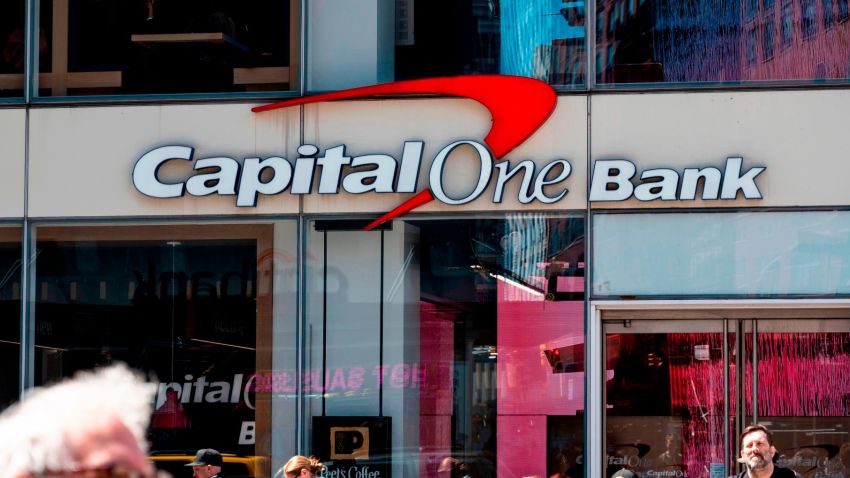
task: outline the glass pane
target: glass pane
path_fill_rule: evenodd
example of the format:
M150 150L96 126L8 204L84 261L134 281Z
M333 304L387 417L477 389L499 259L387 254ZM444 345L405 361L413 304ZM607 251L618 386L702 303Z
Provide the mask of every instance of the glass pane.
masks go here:
M23 88L24 82L23 75L25 59L24 44L25 40L24 27L24 8L25 2L21 0L6 0L0 7L0 54L0 97L8 97L23 96Z
M394 477L494 476L583 476L584 267L583 219L528 215L498 219L394 221L388 230L364 232L346 221L315 221L308 236L308 326L310 390L308 433L313 453L337 467L392 471ZM352 464L354 449L369 456ZM327 443L335 443L344 450L328 449Z
M0 369L0 411L19 399L20 394L19 382L20 362L20 342L21 304L20 300L21 284L21 229L16 227L1 227L0 232L0 287L0 361L3 365Z
M612 47L614 51L597 71L596 80L598 84L745 82L768 80L785 80L808 81L827 79L847 79L850 75L850 25L843 23L835 25L832 19L832 2L782 0L780 12L776 12L773 0L736 0L669 2L654 0L643 0L636 6L623 0L596 0L597 18L605 18L607 27L597 35L597 50L604 51ZM847 18L846 0L838 0L837 10L838 18ZM771 32L778 27L778 38L755 38L755 32ZM773 55L775 40L780 54Z
M585 3L580 1L570 2L559 0L530 1L522 0L460 0L444 1L398 0L371 4L365 9L362 2L347 0L318 0L311 3L308 21L309 89L315 91L330 90L406 79L473 74L503 74L533 77L555 85L579 86L585 84ZM358 24L356 31L350 28L350 24Z
M850 376L850 321L834 319L788 321L780 320L758 321L757 348L758 372L758 421L770 427L774 435L774 444L778 451L778 465L798 471L804 478L846 476L850 474ZM748 417L752 412L752 362L748 355L747 401ZM751 344L752 335L748 333L747 344Z
M269 458L272 440L291 451L292 441L282 440L282 430L293 430L292 420L271 422L280 412L292 413L294 399L264 386L276 367L284 371L289 356L285 345L295 340L273 326L272 314L287 314L287 305L275 303L288 297L286 293L273 296L274 289L284 290L285 268L276 280L274 255L287 252L274 247L294 241L277 225L195 225L38 227L35 274L35 378L36 386L72 375L76 371L121 361L152 376L159 382L148 440L154 462L177 476L186 475L182 466L193 458L186 451L210 446L226 453L224 471L233 476L270 475ZM283 349L273 350L271 345L274 334Z
M597 297L621 296L722 295L757 296L791 294L836 295L850 293L850 267L843 264L849 260L846 252L850 246L850 213L834 211L826 212L805 212L622 214L596 214L593 221L595 254L592 292Z
M603 324L606 341L606 404L605 421L606 477L621 469L629 469L641 476L680 476L697 477L722 476L724 461L724 370L722 321L681 321L675 320L653 321L627 319ZM734 396L734 376L730 376L730 396ZM726 340L730 346L734 345L734 334L729 333Z
M122 94L236 92L263 90L288 90L294 88L294 49L289 48L298 33L290 30L291 1L258 0L249 2L233 0L142 0L131 2L92 0L40 0L41 35L45 42L44 52L40 57L42 75L39 80L39 94L46 96Z

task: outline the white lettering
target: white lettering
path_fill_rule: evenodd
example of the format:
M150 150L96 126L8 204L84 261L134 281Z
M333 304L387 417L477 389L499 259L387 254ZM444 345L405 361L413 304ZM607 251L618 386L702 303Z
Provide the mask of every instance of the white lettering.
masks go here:
M657 199L668 200L675 200L678 187L678 181L679 177L676 171L669 169L652 169L644 171L641 175L641 180L652 178L662 178L658 181L654 181L641 184L636 187L634 191L634 197L641 201L649 201Z
M242 421L238 444L241 445L255 445L255 421Z
M312 191L313 174L314 172L315 158L310 158L300 157L296 159L294 173L290 192L293 194L308 194Z
M495 164L495 167L498 171L493 200L494 203L501 203L505 184L516 174L523 169L523 176L522 183L518 192L518 199L520 203L527 204L533 200L533 196L528 195L534 173L535 166L532 161L527 160L519 162L512 170L508 161Z
M396 190L396 192L403 193L412 193L416 191L424 145L423 141L407 141L404 145Z
M243 165L236 205L240 207L256 207L258 193L269 195L280 193L287 187L292 176L292 168L289 162L280 157L271 157L261 161L260 158L246 158ZM273 171L271 179L267 182L261 181L261 175L266 167Z
M351 167L376 166L366 171L355 171L348 174L343 181L343 189L349 193L358 194L364 193L372 191L377 192L393 192L393 184L395 173L396 162L394 158L386 155L362 155L354 158L351 163Z
M228 403L228 397L230 394L231 387L228 382L220 381L210 383L210 391L205 396L204 400L208 403ZM212 389L216 387L216 391Z
M351 162L351 158L345 156L345 146L341 145L327 150L324 156L318 158L317 164L322 167L322 172L320 178L318 192L321 194L338 193L340 185L342 169L342 165L347 165Z
M215 172L195 175L186 182L186 190L190 195L197 196L205 196L210 194L231 195L236 194L235 187L237 178L239 174L239 165L234 159L226 157L215 157L197 160L193 169L196 171L212 168L217 168Z
M636 168L634 164L628 161L622 160L599 160L595 162L591 184L591 189L589 197L589 201L622 201L628 199L632 194L634 188L630 181L636 172ZM610 189L609 186L615 186Z
M745 199L762 199L762 195L755 184L755 177L765 170L765 167L757 167L751 168L741 176L741 171L743 158L739 157L729 157L726 162L720 199L736 199L739 190L743 191Z
M699 179L704 177L704 182L702 199L707 200L712 200L717 199L721 180L721 173L717 168L711 167L701 169L693 168L685 168L682 183L680 197L683 200L691 200L695 199Z
M489 182L493 166L492 158L488 150L482 145L473 141L457 141L447 146L440 151L432 164L430 172L430 180L431 190L435 197L444 203L452 205L459 205L468 203L474 200L483 193ZM453 199L446 195L442 186L442 173L444 164L449 154L456 148L462 145L468 145L473 146L478 154L480 164L479 175L476 186L470 194L463 198L457 199Z
M147 153L138 160L133 171L133 183L137 190L146 195L157 198L171 198L183 196L184 187L183 183L167 184L160 182L157 176L158 169L166 162L173 159L191 160L193 153L193 148L182 146L163 146Z
M536 198L539 201L545 204L555 203L568 193L568 189L564 188L554 197L547 196L543 190L544 186L559 183L566 179L571 173L571 166L569 162L565 160L556 160L544 166L535 179L534 190L528 202ZM546 179L550 170L558 166L562 166L561 172L552 179Z

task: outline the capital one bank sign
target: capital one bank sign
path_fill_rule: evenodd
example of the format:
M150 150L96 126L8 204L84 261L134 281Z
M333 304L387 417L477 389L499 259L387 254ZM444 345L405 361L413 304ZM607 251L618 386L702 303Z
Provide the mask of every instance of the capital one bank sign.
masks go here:
M550 86L537 80L522 77L481 75L406 81L353 89L291 100L253 108L255 113L303 104L389 94L439 94L472 98L487 107L493 119L490 131L483 141L464 139L443 146L434 157L428 173L428 187L416 193L425 142L405 140L399 159L387 154L352 155L343 143L322 149L307 143L298 148L298 157L292 162L282 157L247 157L240 163L236 159L222 156L195 158L193 146L167 145L150 150L137 161L133 170L133 183L139 192L155 198L219 195L234 196L237 207L255 207L259 195L275 195L288 191L293 195L351 193L415 193L412 197L368 226L373 227L433 200L452 205L463 205L478 199L493 185L493 203L502 203L506 184L519 181L517 199L520 204L552 204L562 199L569 191L566 183L573 169L567 159L553 159L540 168L530 159L513 163L499 160L529 137L548 119L556 106L556 95ZM659 168L644 171L638 176L633 162L617 159L595 161L589 201L621 201L634 197L641 201L695 199L699 181L703 180L702 199L736 199L740 190L746 199L761 199L755 178L766 168L743 169L743 157L729 157L723 172L713 167L685 169L681 176L675 170ZM464 179L468 183L463 193L450 195L444 186L444 169L459 149L472 150L478 160L478 173ZM159 179L157 172L168 161L194 161L192 176L183 181L166 183Z

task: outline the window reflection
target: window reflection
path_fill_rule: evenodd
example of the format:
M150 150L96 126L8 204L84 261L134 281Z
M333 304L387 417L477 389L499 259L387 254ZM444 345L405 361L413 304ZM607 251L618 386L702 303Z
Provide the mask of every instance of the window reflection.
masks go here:
M833 20L833 2L805 0L797 4L789 0L780 2L780 15L774 13L773 0L736 0L681 2L666 2L648 0L633 8L632 4L617 0L596 0L597 18L607 18L607 29L597 36L597 48L604 50L614 48L613 53L597 72L596 80L599 84L733 82L756 80L805 80L846 78L850 61L849 24L842 21L848 17L846 0L839 0L837 8L839 24ZM779 53L774 53L773 22L778 21ZM759 43L763 46L763 55L758 55Z
M270 227L252 226L132 227L42 227L37 230L35 281L35 385L39 385L70 376L75 372L120 361L152 375L158 384L149 436L152 454L164 465L173 464L185 450L208 446L244 457L269 456L269 403L254 391L256 371L272 369L269 347L260 348L271 327L268 277L258 273L258 260L270 246Z
M307 309L311 341L309 370L317 370L310 387L313 449L318 451L327 439L316 423L342 416L393 416L392 450L372 451L385 458L363 462L372 467L391 463L393 476L443 477L455 470L480 478L500 476L582 476L584 439L584 259L583 220L579 218L553 218L537 215L516 215L504 219L396 221L384 231L346 230L344 221L316 221L311 229L309 256L314 258ZM343 377L355 368L360 380L346 383Z
M21 285L21 234L20 229L13 227L2 227L0 231L0 360L4 365L0 371L0 411L17 400L19 396L20 343L20 321L21 305L20 301Z
M230 0L130 0L114 1L92 0L40 0L42 30L50 50L49 58L41 58L40 95L58 95L229 92L291 89L294 70L290 47L295 32L290 31L290 2L260 0L247 3Z
M581 85L584 81L584 3L553 0L530 2L523 0L465 0L452 2L404 1L397 2L396 26L395 79L403 79L462 74L506 74L533 77L557 85Z
M24 0L5 1L0 8L0 97L23 96L23 74L25 56L24 39Z

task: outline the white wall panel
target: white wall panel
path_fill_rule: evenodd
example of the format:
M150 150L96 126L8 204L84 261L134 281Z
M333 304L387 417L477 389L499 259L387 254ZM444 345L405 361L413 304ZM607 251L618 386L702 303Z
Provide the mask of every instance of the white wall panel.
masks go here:
M0 109L0 218L21 218L24 214L24 175L25 153L25 127L26 115L24 109Z
M251 111L249 104L226 104L222 105L187 105L108 107L44 108L31 111L29 212L33 217L114 216L133 216L225 214L293 213L298 211L298 198L288 194L259 198L257 208L236 208L234 196L185 197L166 199L149 198L136 190L131 180L133 167L143 154L159 146L179 145L195 147L194 158L225 156L234 158L241 162L244 157L293 156L298 143L299 117L297 108L266 113L261 117ZM191 171L191 162L173 161L161 173L166 177L187 176Z
M850 154L847 147L847 125L850 120L850 97L845 90L817 90L813 91L782 91L595 95L591 100L592 123L591 136L592 159L626 159L636 164L639 172L651 168L672 168L681 173L683 168L713 166L722 170L727 156L744 157L744 169L753 166L767 166L756 181L764 200L726 200L656 201L593 202L595 208L649 207L656 208L679 207L744 207L850 205L850 189L845 186L850 173Z

